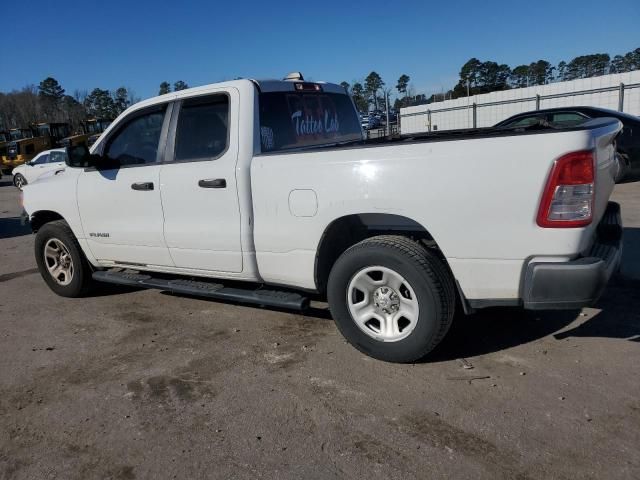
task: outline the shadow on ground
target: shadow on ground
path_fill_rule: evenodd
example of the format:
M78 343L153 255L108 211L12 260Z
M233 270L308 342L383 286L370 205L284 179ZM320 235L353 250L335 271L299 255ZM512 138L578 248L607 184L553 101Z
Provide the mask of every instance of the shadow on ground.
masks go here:
M22 225L20 217L8 217L4 218L0 218L0 239L9 238L27 235L31 234L31 229L28 224Z

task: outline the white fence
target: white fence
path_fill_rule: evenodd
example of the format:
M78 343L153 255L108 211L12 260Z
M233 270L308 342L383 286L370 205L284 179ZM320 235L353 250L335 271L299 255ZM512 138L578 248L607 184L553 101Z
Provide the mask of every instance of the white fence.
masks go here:
M549 84L489 93L400 109L400 129L402 134L458 129L489 127L513 115L538 109L573 106L594 106L621 111L640 116L640 70L630 72Z

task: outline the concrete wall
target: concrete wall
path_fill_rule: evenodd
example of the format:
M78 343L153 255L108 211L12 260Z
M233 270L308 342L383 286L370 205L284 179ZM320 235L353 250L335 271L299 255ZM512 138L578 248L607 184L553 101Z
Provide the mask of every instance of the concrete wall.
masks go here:
M513 115L536 109L536 95L540 96L540 109L548 108L587 105L618 110L620 83L625 84L623 111L640 117L640 70L631 72L590 78L490 93L400 109L401 133L405 134L441 130L473 128L473 104L476 103L476 127L489 127ZM579 95L575 92L597 90L606 90ZM495 102L507 102L496 105Z

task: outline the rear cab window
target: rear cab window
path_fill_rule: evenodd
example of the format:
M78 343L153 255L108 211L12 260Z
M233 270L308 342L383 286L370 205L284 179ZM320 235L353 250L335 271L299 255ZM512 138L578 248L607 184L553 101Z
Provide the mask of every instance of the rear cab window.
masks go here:
M362 140L361 124L351 99L346 93L338 93L319 91L278 91L276 92L263 92L259 94L260 136L261 149L264 153L335 144Z

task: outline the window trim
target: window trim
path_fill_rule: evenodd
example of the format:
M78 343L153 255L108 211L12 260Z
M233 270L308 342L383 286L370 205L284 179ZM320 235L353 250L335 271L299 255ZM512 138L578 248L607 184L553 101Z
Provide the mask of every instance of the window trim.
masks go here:
M223 157L229 151L231 142L232 118L232 107L231 96L228 91L221 91L217 92L212 92L201 95L193 96L173 101L174 105L168 130L168 135L163 158L162 164L175 164L199 162L208 162L217 160ZM175 150L176 146L178 119L184 103L190 100L197 99L202 99L206 97L213 97L216 96L224 96L227 98L228 112L228 121L227 136L225 148L218 156L214 157L196 158L192 159L176 160Z

